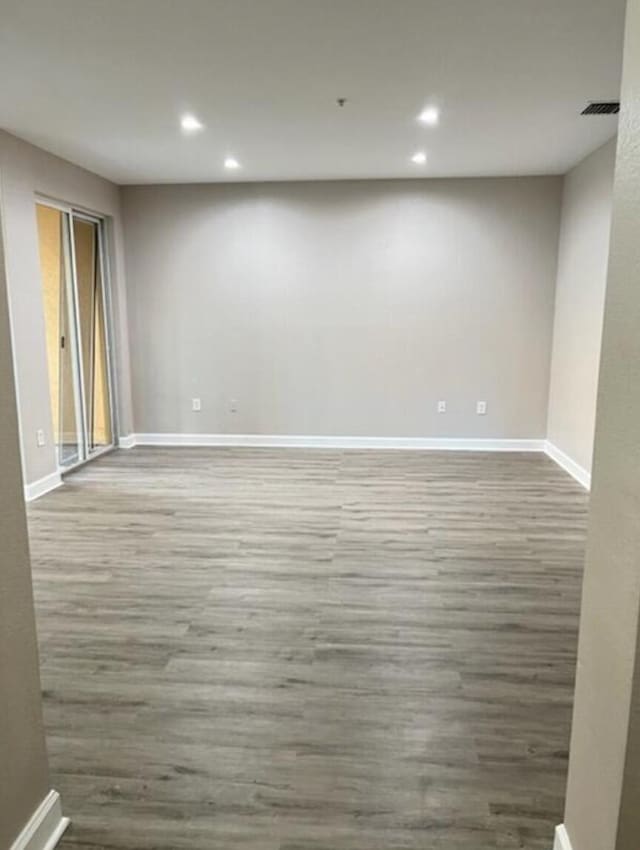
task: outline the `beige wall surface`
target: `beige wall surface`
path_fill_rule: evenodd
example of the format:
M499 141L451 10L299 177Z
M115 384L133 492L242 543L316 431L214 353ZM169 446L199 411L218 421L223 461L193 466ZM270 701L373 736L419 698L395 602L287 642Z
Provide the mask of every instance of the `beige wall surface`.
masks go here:
M18 443L18 431L2 245L0 237L0 466L2 481L0 488L0 848L9 848L49 790L48 770L42 719L38 660L26 524Z
M554 327L548 427L548 440L589 473L591 472L598 378L608 259L616 143L612 140L575 167L565 178L563 198Z
M113 309L116 338L116 385L121 435L131 432L131 398L123 250L119 188L105 180L8 134L0 130L0 175L2 182L2 210L5 239L7 280L15 361L24 476L28 484L56 471L56 466L48 375L47 355L36 214L36 193L108 216ZM39 428L45 430L46 446L37 447L36 433Z
M135 429L139 432L226 433L416 437L545 438L561 190L561 178L487 179L123 187ZM476 401L487 401L488 415L476 415ZM191 412L191 398L202 398L202 413ZM435 412L438 399L448 402L445 416Z
M640 810L637 799L640 786L640 696L638 652L638 619L640 600L640 337L640 147L640 0L629 0L622 91L622 106L613 196L613 213L598 396L591 507L581 613L577 674L565 819L574 850L636 850L640 844Z

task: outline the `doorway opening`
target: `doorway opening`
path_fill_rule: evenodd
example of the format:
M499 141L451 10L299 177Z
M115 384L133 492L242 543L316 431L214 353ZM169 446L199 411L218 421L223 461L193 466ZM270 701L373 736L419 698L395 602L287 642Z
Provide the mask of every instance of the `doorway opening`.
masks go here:
M36 205L53 431L59 469L66 471L114 447L114 411L110 357L110 329L108 303L108 285L105 252L104 222L100 217L39 200Z

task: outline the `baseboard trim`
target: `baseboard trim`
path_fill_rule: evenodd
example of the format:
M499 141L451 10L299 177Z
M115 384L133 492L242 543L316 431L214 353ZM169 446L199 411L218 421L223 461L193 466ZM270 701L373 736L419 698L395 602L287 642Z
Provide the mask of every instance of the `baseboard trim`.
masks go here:
M24 828L12 844L9 850L51 850L55 848L70 822L69 818L63 816L60 795L55 790L51 790L36 810Z
M240 447L269 448L273 447L292 448L366 449L425 450L443 451L544 452L545 440L513 439L404 438L386 437L325 436L299 435L191 434L159 433L138 433L133 436L137 446L191 447Z
M550 458L567 472L586 489L590 491L591 485L591 474L553 444L549 441L546 441L544 450Z
M548 440L540 439L431 438L374 437L300 435L214 434L158 433L136 433L120 439L120 448L132 448L136 446L181 447L323 448L330 449L381 449L429 451L543 452L547 455L586 489L590 490L591 478L589 473Z
M556 826L553 850L573 850L571 842L568 833L564 824Z
M34 500L57 488L62 485L62 478L60 472L56 471L34 482L25 485L24 490L25 501L29 502Z

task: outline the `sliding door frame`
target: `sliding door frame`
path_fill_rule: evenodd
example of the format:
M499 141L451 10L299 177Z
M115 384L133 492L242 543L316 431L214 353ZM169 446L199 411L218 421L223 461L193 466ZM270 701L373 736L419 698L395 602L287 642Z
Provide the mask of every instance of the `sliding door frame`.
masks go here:
M58 471L63 475L114 449L118 443L118 415L114 385L114 366L113 321L111 295L111 284L105 217L74 205L67 204L36 193L35 203L56 209L64 214L63 227L66 237L64 250L69 252L68 272L65 276L68 296L72 307L70 319L73 323L72 346L76 415L78 426L78 462L62 466L57 449L56 456ZM96 225L99 272L101 277L102 303L104 326L107 394L109 405L111 440L109 444L90 451L89 446L89 415L85 393L84 359L82 355L82 332L80 321L74 228L74 219Z
M63 245L64 281L64 299L61 304L60 314L65 318L65 344L71 347L71 363L74 399L73 399L76 434L77 461L63 466L60 462L60 449L57 445L57 461L59 470L73 468L85 457L84 442L85 438L83 424L82 394L78 390L81 381L79 339L77 329L76 290L74 274L74 265L71 218L62 217L61 222ZM59 429L60 446L64 446L64 398L60 406L60 395L67 389L63 377L63 357L61 353L60 358L60 369L58 381Z

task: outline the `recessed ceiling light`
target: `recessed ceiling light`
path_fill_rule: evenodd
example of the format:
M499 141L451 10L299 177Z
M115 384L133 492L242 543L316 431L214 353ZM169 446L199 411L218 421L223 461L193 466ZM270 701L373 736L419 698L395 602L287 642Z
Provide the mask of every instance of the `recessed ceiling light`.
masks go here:
M436 126L439 122L439 112L438 107L428 107L423 110L418 117L418 120L422 123L429 126Z
M240 163L233 157L227 157L224 162L225 168L230 169L236 169L240 168Z
M203 125L194 115L190 114L186 114L181 117L181 126L183 130L188 133L192 133L203 129Z
M425 151L419 151L414 154L411 158L413 163L421 165L426 163L427 157Z

